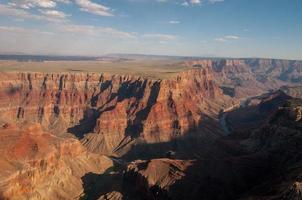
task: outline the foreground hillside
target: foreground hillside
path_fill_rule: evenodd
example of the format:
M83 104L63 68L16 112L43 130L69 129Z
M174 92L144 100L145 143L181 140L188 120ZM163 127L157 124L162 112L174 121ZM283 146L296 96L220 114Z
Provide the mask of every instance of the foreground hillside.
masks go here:
M0 199L170 199L228 199L253 197L255 199L284 195L288 199L293 195L299 195L299 189L286 189L294 186L291 181L297 181L299 148L294 148L292 143L299 142L301 114L299 95L299 87L302 83L302 63L298 61L259 59L217 59L213 60L196 60L150 61L145 67L140 59L133 68L125 65L129 72L121 70L125 60L111 66L120 66L109 70L95 60L94 70L85 70L84 66L73 66L63 61L63 72L58 72L60 62L54 63L54 70L44 68L52 63L33 63L33 68L28 67L31 63L22 62L8 65L11 61L7 61L0 76L0 124L0 151L3 155L0 161ZM271 184L275 190L267 193L260 191ZM275 156L275 152L282 152L279 160ZM279 179L277 173L284 173L284 179ZM149 71L153 71L150 76L145 76ZM107 73L100 73L103 69ZM284 149L291 149L285 153ZM282 86L282 90L276 91Z

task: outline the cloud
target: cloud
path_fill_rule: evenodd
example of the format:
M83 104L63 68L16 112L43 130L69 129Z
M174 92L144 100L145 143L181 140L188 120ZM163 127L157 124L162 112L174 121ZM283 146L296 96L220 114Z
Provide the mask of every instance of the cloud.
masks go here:
M144 36L142 37L148 38L157 39L161 41L167 41L174 40L178 37L176 35L164 34L145 34L141 36Z
M21 18L26 18L37 19L41 19L41 17L37 15L32 14L29 12L25 10L21 9L14 8L8 5L0 4L0 15L9 16L11 16Z
M29 9L34 7L47 8L52 8L56 7L57 4L55 0L11 0L13 1L9 4L12 6L19 7L25 9Z
M30 10L18 8L13 5L8 5L0 4L0 15L14 17L18 19L28 19L39 20L43 20L51 22L62 22L66 21L66 17L71 16L64 13L64 12L52 9L38 9L38 11L43 15L39 15L31 13Z
M8 4L13 7L18 7L24 9L30 9L35 7L44 8L55 8L57 5L57 3L63 3L67 4L72 2L69 0L10 0L12 1Z
M137 36L133 33L131 33L123 31L109 27L101 27L89 25L85 25L69 24L68 23L64 24L56 25L54 28L61 32L77 34L83 36L81 35L85 35L97 37L102 37L107 36L105 37L122 38L134 38Z
M194 6L192 5L197 5L201 4L201 1L199 0L186 0L188 1L183 1L185 2L181 3L181 5L186 7L191 5Z
M52 9L56 7L58 3L63 3L67 4L73 2L70 0L13 0L8 4L12 7L25 9L29 9L37 7L39 8ZM73 0L80 8L80 10L91 13L96 15L105 16L112 16L114 15L110 12L112 11L110 8L98 3L96 3L90 0Z
M57 0L55 1L63 3L68 4L72 2L69 0Z
M223 36L227 39L232 39L237 40L241 38L239 36L231 35L226 35L228 36Z
M190 0L190 2L192 5L196 4L200 4L202 2L199 0Z
M187 0L185 1L180 5L185 6L186 6L186 7L191 5L192 6L204 4L204 3L213 4L220 2L222 2L225 0Z
M0 33L7 32L16 33L29 34L36 33L41 34L52 35L55 33L44 31L43 31L36 29L27 29L22 27L8 26L0 26Z
M38 10L44 15L48 17L55 18L59 18L63 19L71 15L68 15L61 11L55 10L40 10L42 9Z
M179 24L180 22L181 21L172 20L167 23L172 24Z
M228 41L224 38L215 38L214 41L219 42L225 42Z
M76 4L79 6L82 11L88 12L96 15L105 16L113 16L113 15L110 8L100 4L92 2L93 1L87 0L75 0Z
M219 42L225 42L233 40L237 40L242 39L238 36L234 35L227 35L219 38L215 38L214 41Z
M186 7L189 6L189 3L186 1L181 4L181 5Z

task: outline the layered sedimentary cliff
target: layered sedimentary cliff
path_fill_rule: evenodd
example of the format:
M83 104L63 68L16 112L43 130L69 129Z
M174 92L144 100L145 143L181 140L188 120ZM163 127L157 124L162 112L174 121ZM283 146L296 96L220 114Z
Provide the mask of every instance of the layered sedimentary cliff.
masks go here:
M219 59L215 60L198 60L185 62L186 65L190 67L209 67L213 69L215 76L219 77L217 80L217 82L222 88L226 94L239 98L244 98L248 96L254 96L259 95L269 90L275 90L279 88L284 85L290 85L301 84L302 78L302 62L293 60L264 59Z
M240 134L218 139L208 150L207 154L192 161L188 158L184 161L175 159L153 159L145 161L140 161L132 162L128 167L125 173L124 179L125 185L136 185L131 188L135 191L136 197L143 192L146 199L253 199L257 200L261 199L284 199L288 200L295 199L301 199L301 140L302 128L301 111L302 99L285 98L282 93L280 98L273 94L270 101L260 103L261 106L271 109L271 107L275 109L262 126L252 131ZM279 108L274 107L277 99L279 100Z
M101 173L112 165L112 160L95 153L121 155L129 152L133 144L142 143L168 142L176 138L183 137L190 134L201 135L214 138L219 136L222 132L216 119L221 108L233 103L230 98L224 98L221 91L215 82L210 68L186 70L171 79L163 80L151 80L140 77L89 73L62 74L28 73L2 73L0 84L1 113L0 117L1 127L1 151L4 155L1 161L3 168L1 174L1 198L18 199L22 198L39 199L66 199L79 197L84 190L82 177L88 173ZM203 124L204 120L210 122Z
M118 151L137 138L150 143L167 141L199 129L201 122L209 117L215 118L221 108L231 103L230 99L224 98L221 91L214 81L213 74L210 68L186 70L177 76L167 80L150 80L139 77L134 77L118 75L96 74L53 74L31 73L1 74L3 80L0 84L1 96L1 121L6 122L16 122L20 123L27 121L41 123L44 128L56 134L68 131L80 138L90 151L108 154ZM210 134L218 134L222 130L213 131L203 129Z
M264 59L222 59L218 60L202 60L182 62L189 68L167 79L150 79L137 76L88 73L0 73L0 153L4 156L0 157L0 199L53 199L88 198L119 199L128 197L128 192L135 194L141 190L148 193L146 198L199 199L219 199L240 197L242 193L261 181L262 175L266 175L272 168L271 161L284 168L270 152L276 150L274 144L286 145L286 141L295 144L289 137L279 137L288 129L298 142L301 131L301 106L290 106L284 111L291 126L269 121L283 103L292 98L281 92L269 94L266 100L251 100L247 107L229 113L229 125L235 129L245 130L225 138L218 119L222 111L240 104L239 98L244 98L278 88L285 84L294 85L301 82L301 62ZM283 193L299 193L300 182L296 180L297 184L288 183L288 190L282 189ZM126 168L124 175L116 164L123 169L127 161L134 161ZM299 87L292 87L296 95L300 94ZM104 155L114 156L125 160L110 159ZM123 184L130 184L133 188L123 188ZM273 172L286 172L277 170ZM192 182L197 183L191 187ZM252 190L251 195L256 195Z
M81 177L88 172L100 173L112 166L112 161L107 157L89 153L85 150L79 141L73 138L67 137L61 138L42 130L39 124L22 125L22 129L12 125L7 124L0 129L0 151L1 155L0 162L0 199L70 199L79 197L83 191Z

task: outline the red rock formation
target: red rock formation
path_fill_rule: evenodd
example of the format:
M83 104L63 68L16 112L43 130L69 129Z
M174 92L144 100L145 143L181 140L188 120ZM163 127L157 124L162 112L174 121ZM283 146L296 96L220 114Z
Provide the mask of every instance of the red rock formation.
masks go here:
M222 92L214 82L212 73L210 68L205 68L201 69L195 69L183 72L173 79L158 81L141 80L130 81L130 84L120 87L119 91L107 104L101 111L94 130L95 134L91 134L83 139L85 145L92 151L111 153L112 150L117 152L138 138L148 143L161 142L169 141L177 137L182 136L198 129L203 120L203 114L208 115L214 118L216 117L221 107L226 106L229 102L222 102L228 98L223 98ZM207 133L211 135L219 133L219 127L217 131L213 132L209 131Z
M216 118L221 106L226 106L229 102L223 102L222 93L214 81L210 67L186 71L168 80L150 80L138 77L122 76L113 76L105 74L53 74L31 73L0 73L0 107L1 111L0 120L2 124L0 149L4 156L0 161L2 167L0 190L3 198L8 197L15 199L26 197L39 199L44 197L63 198L79 196L83 190L81 178L86 172L95 172L99 173L110 165L110 160L87 152L77 140L63 133L68 131L81 138L83 143L90 151L110 154L114 152L121 155L129 150L135 141L143 141L148 143L168 141L197 129L207 115ZM214 135L218 132L206 129L203 134ZM29 127L26 126L33 123L37 124Z
M124 181L125 189L131 191L131 193L135 195L136 198L151 199L170 199L169 191L170 187L178 181L185 177L185 173L187 169L193 164L193 161L187 160L186 161L182 160L158 159L147 161L143 161L139 160L131 163L128 167L124 175ZM135 187L128 187L129 184L133 185Z
M81 178L86 172L93 171L99 174L112 165L112 161L108 158L93 154L87 153L78 140L66 137L62 138L57 137L49 133L45 132L41 129L40 125L25 125L22 129L12 126L0 129L0 151L1 155L0 162L0 193L1 199L69 199L79 197L83 191Z
M147 142L157 142L168 141L176 137L181 136L193 130L197 130L205 115L216 118L220 109L230 103L228 99L225 103L220 89L215 83L211 68L206 67L199 69L194 69L182 72L178 76L165 80L150 80L139 77L101 74L52 74L30 73L13 73L1 74L2 81L0 81L0 95L2 112L0 119L3 123L16 121L20 123L27 121L41 123L43 127L58 135L67 129L81 139L88 133L95 133L86 136L82 141L91 151L109 154L113 151L117 151L132 142L134 138L139 138Z
M188 167L192 165L193 161L187 160L180 160L160 159L156 159L148 161L143 161L139 160L132 163L128 165L126 176L128 172L129 174L133 173L139 175L135 181L142 182L147 181L147 187L151 187L157 184L161 188L166 190L178 180L185 176L185 171ZM139 183L135 183L136 186L143 186Z
M199 60L184 62L189 67L209 67L213 69L217 78L216 81L219 85L223 85L230 88L234 89L234 96L240 98L244 98L250 96L254 96L259 95L268 91L272 89L274 90L279 88L284 85L291 84L293 85L301 83L302 77L301 71L302 67L302 63L299 61L284 60L266 59L218 59L216 60Z
M141 145L160 151L170 150L169 142L178 139L177 143L184 152L176 152L176 155L189 159L189 161L162 159L134 162L128 170L144 178L143 191L153 188L157 192L166 192L177 180L184 179L187 184L194 180L195 173L188 179L184 178L187 168L191 167L191 159L207 157L207 167L201 159L194 169L202 182L201 186L208 189L203 197L215 197L212 191L213 188L232 197L234 192L231 187L241 185L245 190L249 182L245 179L252 179L256 173L262 170L262 156L242 154L260 143L252 138L242 142L249 147L243 152L239 143L233 142L221 142L216 147L212 146L222 134L217 118L220 111L239 102L223 95L220 85L232 86L236 97L245 97L278 87L284 83L300 82L301 76L301 64L297 61L290 61L254 59L224 59L220 60L200 60L187 62L189 69L169 79L161 80L153 80L140 77L89 73L56 73L52 74L34 73L0 73L0 80L0 154L0 198L22 199L27 198L42 199L46 197L50 199L64 199L77 198L83 193L82 178L88 171L99 174L112 165L112 161L106 157L86 152L86 148L90 151L110 155L122 156ZM301 108L297 108L289 111L295 122L301 121ZM285 193L299 194L299 184L290 184ZM115 191L102 196L106 198L121 198L123 191ZM81 139L81 143L65 132L69 132ZM232 172L225 175L225 168ZM238 115L242 119L248 115ZM209 181L208 176L215 178ZM212 185L206 188L207 182ZM274 140L274 136L268 140ZM32 123L36 125L27 126Z
M249 135L235 135L219 139L208 149L206 154L198 158L192 162L189 158L187 160L155 159L144 161L139 160L130 163L124 175L125 192L132 193L136 198L153 199L268 199L301 199L301 177L302 173L301 160L301 139L302 129L301 110L302 100L298 99L279 97L275 94L268 98L272 100L262 102L263 109L278 109L278 111L272 113L263 126L259 127ZM275 108L275 104L279 104L279 108Z

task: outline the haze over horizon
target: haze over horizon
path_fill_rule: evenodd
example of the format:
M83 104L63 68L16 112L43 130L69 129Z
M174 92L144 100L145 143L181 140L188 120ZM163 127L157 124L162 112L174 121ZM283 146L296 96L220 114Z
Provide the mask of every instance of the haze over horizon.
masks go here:
M0 53L46 54L57 55L77 55L96 56L113 53L189 56L236 57L262 57L292 59L302 59L302 15L300 11L302 7L302 1L298 0L287 1L283 0L187 0L122 0L118 1L100 0L0 0Z

